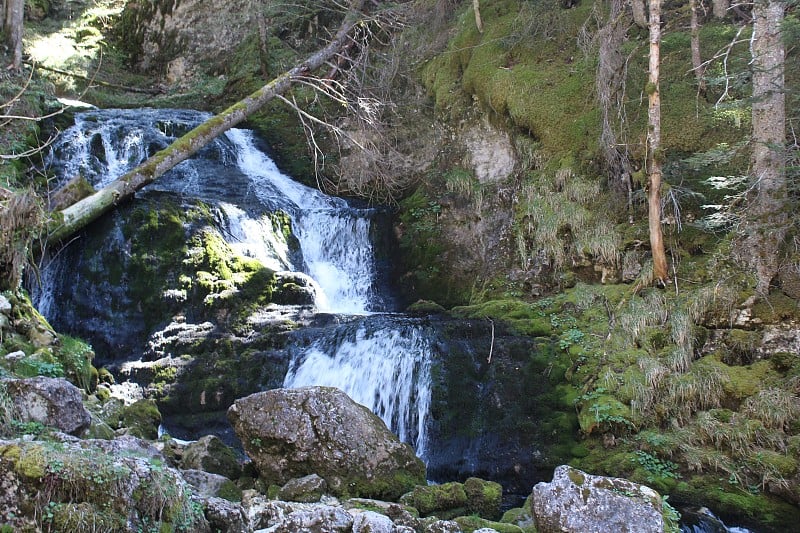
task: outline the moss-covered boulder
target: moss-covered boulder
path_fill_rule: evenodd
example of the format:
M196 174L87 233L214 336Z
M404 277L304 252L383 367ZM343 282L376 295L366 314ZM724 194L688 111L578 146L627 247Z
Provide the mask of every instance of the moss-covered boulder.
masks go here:
M417 485L425 484L425 466L409 445L403 443L387 429L383 421L365 407L356 403L340 390L329 387L304 387L296 389L277 389L255 394L236 401L228 411L228 416L249 457L253 460L264 483L282 484L293 478L316 474L325 479L331 492L336 495L361 496L393 500Z
M500 518L500 511L503 493L502 486L498 483L477 478L472 477L467 479L464 483L464 487L467 497L467 507L470 514L474 514L486 519L493 520Z
M425 485L415 487L413 491L403 496L401 502L416 508L423 517L436 515L441 518L453 518L467 513L467 495L464 489L464 485L458 482L450 482L437 485Z
M112 441L89 440L72 442L0 441L0 475L6 488L0 492L0 522L15 531L47 530L52 531L90 531L97 530L127 532L146 531L206 532L210 530L201 507L193 498L193 492L178 471L165 465L163 458L152 447L137 439L126 437Z
M136 437L154 440L158 437L158 427L161 422L161 415L154 400L148 399L141 399L122 409L122 421L129 434Z

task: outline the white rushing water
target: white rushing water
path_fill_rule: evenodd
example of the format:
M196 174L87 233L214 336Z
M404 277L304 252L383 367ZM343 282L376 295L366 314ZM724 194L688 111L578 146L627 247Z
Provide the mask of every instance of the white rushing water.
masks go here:
M284 387L289 388L312 385L336 387L344 391L357 402L370 408L405 442L411 444L419 455L424 458L426 447L426 418L430 405L430 361L431 345L419 326L407 324L395 324L372 329L362 323L346 334L319 338L295 357L284 381Z
M266 202L275 202L278 196L286 197L294 204L294 209L287 209L292 220L293 230L299 241L307 272L316 282L322 291L316 304L322 312L351 314L365 314L369 312L375 279L375 272L370 232L371 222L369 210L353 209L343 200L325 195L316 190L298 183L279 171L272 160L255 146L252 131L233 129L226 134L237 148L239 168L253 180L255 194Z

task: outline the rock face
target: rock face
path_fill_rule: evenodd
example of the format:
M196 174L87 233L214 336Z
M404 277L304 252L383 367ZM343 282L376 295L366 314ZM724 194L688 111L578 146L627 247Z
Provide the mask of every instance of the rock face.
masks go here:
M194 68L197 63L206 62L219 68L240 42L257 27L254 17L255 9L251 0L201 2L197 0L182 0L171 2L159 2L137 1L126 7L124 18L131 21L133 56L137 67L144 71L152 69L166 71L171 81L176 81Z
M533 511L537 530L541 533L604 533L612 531L622 533L660 533L664 531L661 499L658 493L648 487L622 479L590 475L567 466L556 467L552 483L538 483L533 490Z
M80 390L65 379L41 377L26 379L15 379L3 381L8 394L13 401L17 416L22 422L38 422L48 426L53 426L69 434L78 435L90 426L91 416L84 407Z
M252 459L265 483L283 484L290 479L316 473L326 481L331 492L337 495L361 496L389 499L395 499L418 484L425 484L425 467L411 447L401 442L389 431L381 420L365 407L356 403L340 390L327 387L304 387L296 389L277 389L255 394L236 401L228 412L228 416L247 453Z

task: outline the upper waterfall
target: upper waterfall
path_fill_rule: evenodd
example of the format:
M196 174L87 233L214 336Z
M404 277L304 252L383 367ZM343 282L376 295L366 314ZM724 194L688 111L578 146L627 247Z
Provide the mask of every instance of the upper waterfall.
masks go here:
M250 130L231 129L195 157L183 163L146 188L194 197L220 205L233 229L229 226L223 235L235 249L277 270L298 270L310 276L318 286L316 306L321 312L363 314L378 310L375 295L376 274L370 232L375 210L354 208L345 200L329 196L295 181L281 172L270 158L255 146L253 134ZM48 158L48 166L56 172L57 186L80 174L97 189L107 185L207 118L209 114L183 110L146 110L98 110L77 114L75 125L60 136ZM277 234L266 229L263 214L278 210L285 212L290 218L293 231L299 242L302 261L294 265L286 256L286 245Z

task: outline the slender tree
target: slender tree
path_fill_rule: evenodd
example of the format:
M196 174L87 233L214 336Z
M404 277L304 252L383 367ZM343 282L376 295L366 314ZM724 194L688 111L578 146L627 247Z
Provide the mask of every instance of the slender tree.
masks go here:
M751 40L753 93L752 114L753 132L752 175L754 179L754 194L749 205L746 225L745 251L757 277L757 292L762 295L768 293L770 283L778 271L779 252L785 235L787 219L786 206L787 186L786 182L785 143L786 112L785 107L785 77L784 73L785 51L781 31L786 5L783 0L755 0L753 7L753 31Z
M653 261L653 279L656 284L664 285L668 279L667 266L661 223L661 189L662 173L661 134L661 112L659 78L660 74L661 10L661 0L649 0L649 69L647 89L648 97L648 112L647 157L646 163L648 180L648 187L647 191L648 203L649 234Z
M705 68L702 62L701 56L700 45L698 7L698 0L690 0L691 22L690 20L691 43L691 57L693 70L698 84L698 89L700 93L704 93L706 89L706 84L704 78L704 74ZM702 7L702 0L700 0L700 7Z
M481 16L480 11L480 4L479 0L473 0L473 6L476 25L477 29L478 29L479 33L483 33L483 25Z
M645 6L645 0L630 0L630 2L634 23L638 26L644 28L648 26L647 16Z
M721 19L725 17L730 6L730 0L712 0L712 9L714 16Z
M23 30L24 8L25 0L4 0L2 3L3 29L6 40L6 44L11 52L12 58L11 67L15 69L20 69L22 64L22 42Z

